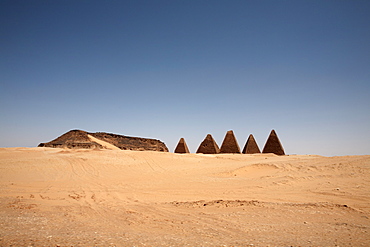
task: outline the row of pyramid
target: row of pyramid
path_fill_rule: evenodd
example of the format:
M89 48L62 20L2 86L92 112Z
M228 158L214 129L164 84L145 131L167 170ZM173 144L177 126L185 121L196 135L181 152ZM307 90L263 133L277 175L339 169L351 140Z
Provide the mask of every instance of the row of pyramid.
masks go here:
M219 147L213 138L211 134L208 134L198 148L196 153L210 154L227 153L237 153L250 154L261 153L261 152L252 134L250 134L241 153L238 143L232 130L226 132L226 134L220 149ZM276 130L272 130L267 140L263 149L262 153L273 153L277 155L285 155L283 147L275 131ZM190 153L187 145L184 138L181 138L174 152L177 153Z

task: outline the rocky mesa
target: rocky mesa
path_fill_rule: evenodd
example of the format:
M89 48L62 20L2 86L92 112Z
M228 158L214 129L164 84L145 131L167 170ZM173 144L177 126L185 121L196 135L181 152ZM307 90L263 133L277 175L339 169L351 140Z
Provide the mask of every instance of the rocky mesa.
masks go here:
M64 148L75 149L118 149L125 150L148 151L155 151L168 152L168 148L166 146L162 141L154 139L127 136L109 133L102 132L90 133L85 131L79 130L72 130L51 141L46 143L40 143L38 147Z

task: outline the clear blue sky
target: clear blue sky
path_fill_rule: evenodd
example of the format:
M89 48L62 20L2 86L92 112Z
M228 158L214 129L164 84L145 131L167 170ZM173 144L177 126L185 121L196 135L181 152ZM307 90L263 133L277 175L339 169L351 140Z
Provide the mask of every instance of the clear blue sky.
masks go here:
M335 155L370 154L370 1L314 0L303 1L193 0L72 1L0 0L0 147L31 147L51 140L74 128L93 132L100 131L160 139L173 151L179 139L184 136L192 153L196 151L206 134L211 133L220 146L227 130L233 129L242 149L251 132L262 150L271 129L275 129L287 154L306 154Z

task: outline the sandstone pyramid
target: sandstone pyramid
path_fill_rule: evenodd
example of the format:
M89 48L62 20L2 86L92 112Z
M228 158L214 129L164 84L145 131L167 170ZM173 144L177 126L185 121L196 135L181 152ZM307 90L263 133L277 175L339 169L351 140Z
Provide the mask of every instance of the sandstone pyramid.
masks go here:
M262 153L273 153L277 155L285 155L285 153L281 143L275 131L273 130L272 130L267 140L263 149Z
M251 134L250 134L246 143L243 149L242 153L245 154L250 154L261 153L261 152L255 140L253 135Z
M216 154L220 153L220 150L217 144L214 140L211 134L208 134L201 144L196 152L196 153L211 154Z
M91 133L85 131L79 130L72 130L49 142L45 143L41 143L37 146L42 147L62 148L77 149L111 149L134 150L142 151L146 150L151 151L159 151L168 152L168 149L164 143L158 140L154 139L143 138L137 137L132 137L108 133L103 132Z
M236 139L232 130L229 131L228 130L221 146L220 153L240 153L240 148L238 143Z
M181 138L178 143L174 151L174 153L190 153L187 145L184 138Z

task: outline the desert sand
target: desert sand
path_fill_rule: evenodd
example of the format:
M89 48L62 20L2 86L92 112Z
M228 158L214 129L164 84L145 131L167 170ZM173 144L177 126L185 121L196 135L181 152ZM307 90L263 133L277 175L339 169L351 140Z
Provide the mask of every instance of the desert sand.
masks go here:
M370 156L352 156L326 157L314 155L300 155L278 156L271 154L219 154L215 155L193 154L180 154L145 151L99 150L78 150L43 148L1 148L0 156L0 246L370 246Z

